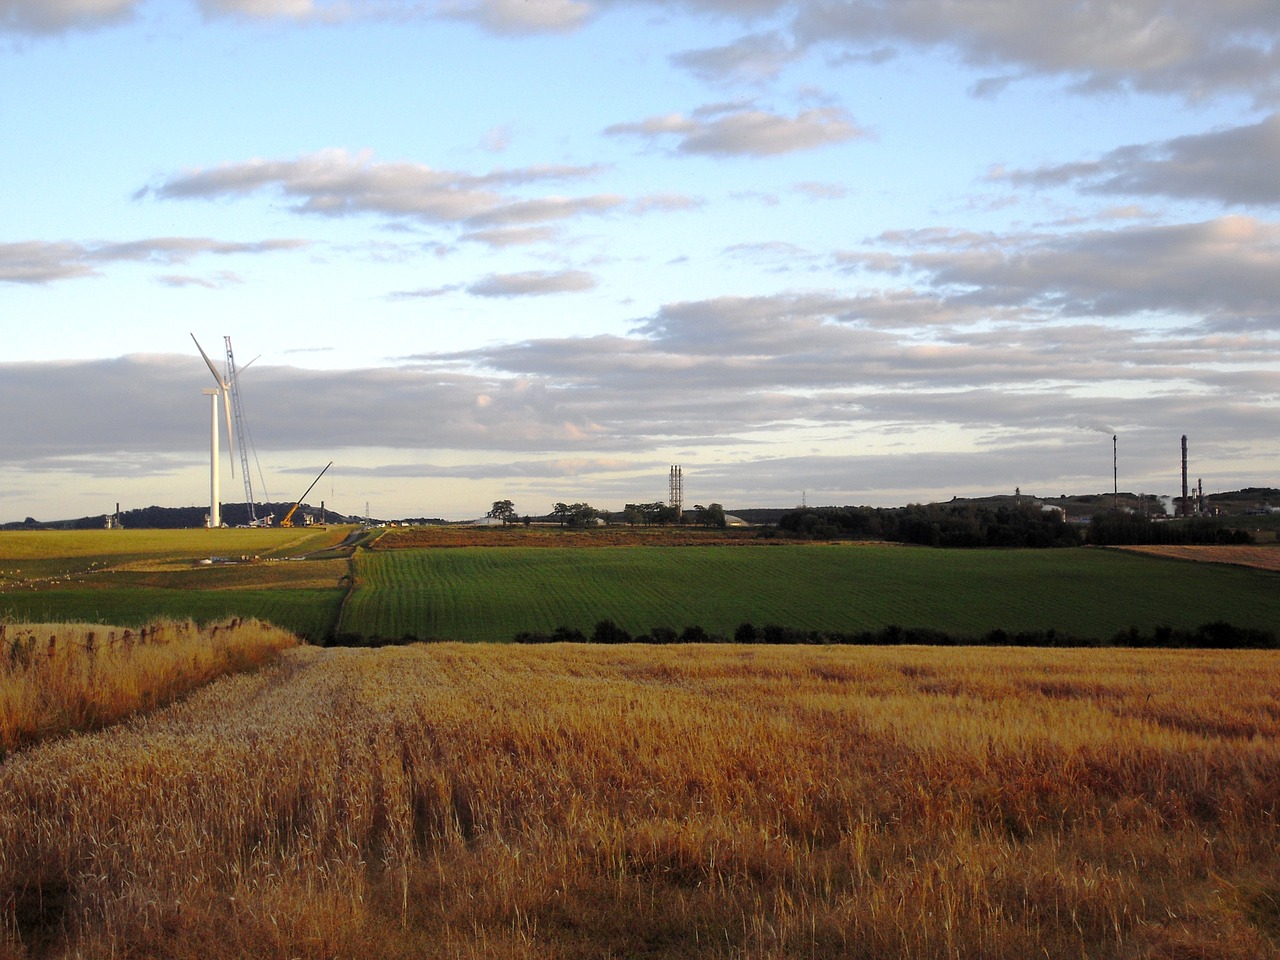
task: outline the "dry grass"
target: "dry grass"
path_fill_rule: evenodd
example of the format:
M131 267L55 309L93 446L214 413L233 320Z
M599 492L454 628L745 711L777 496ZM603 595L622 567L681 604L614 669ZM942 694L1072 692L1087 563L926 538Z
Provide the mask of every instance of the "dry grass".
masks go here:
M157 623L135 630L92 625L49 625L0 622L0 756L52 736L97 729L172 700L220 676L255 666L298 641L291 634L257 621L235 621L200 628L190 621Z
M0 769L0 901L5 907L3 956L230 957L685 957L1260 958L1280 956L1280 858L1276 846L1280 791L1280 657L1272 653L697 647L497 647L454 644L369 651L291 649L262 671L225 679L169 708L93 737L53 742L11 758Z

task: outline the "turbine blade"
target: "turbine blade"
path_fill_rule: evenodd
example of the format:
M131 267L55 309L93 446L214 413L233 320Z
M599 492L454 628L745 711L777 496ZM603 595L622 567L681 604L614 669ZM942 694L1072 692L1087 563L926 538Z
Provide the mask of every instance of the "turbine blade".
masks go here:
M192 332L191 336L201 355L205 361L219 386L224 389L227 386L223 378L196 339Z

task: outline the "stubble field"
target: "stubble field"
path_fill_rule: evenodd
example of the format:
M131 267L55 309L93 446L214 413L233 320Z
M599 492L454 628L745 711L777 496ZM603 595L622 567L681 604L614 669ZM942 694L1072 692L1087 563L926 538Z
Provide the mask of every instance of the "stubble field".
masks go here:
M1276 845L1280 795L1280 656L1272 652L866 648L492 646L441 644L364 651L293 648L260 672L222 680L186 701L107 732L35 747L0 765L0 902L4 909L4 957L583 957L1262 958L1280 956L1280 856Z

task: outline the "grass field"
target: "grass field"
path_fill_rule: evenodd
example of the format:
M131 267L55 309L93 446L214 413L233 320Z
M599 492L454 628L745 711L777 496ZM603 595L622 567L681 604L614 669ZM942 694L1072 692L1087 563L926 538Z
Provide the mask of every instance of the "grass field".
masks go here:
M590 633L597 620L611 619L634 635L660 625L680 630L694 624L730 638L741 622L833 631L875 630L891 624L979 636L997 627L1011 632L1050 629L1085 638L1108 638L1129 626L1191 628L1216 620L1275 631L1280 630L1280 578L1273 572L1216 565L1197 565L1103 550L946 551L881 545L786 545L727 548L600 547L595 549L489 548L378 550L357 555L357 585L345 605L339 631L368 636L471 640L510 640L518 631L551 631L563 624Z
M328 636L338 616L344 594L343 589L288 589L270 585L255 589L215 590L131 586L111 589L58 589L0 594L0 620L24 622L83 622L138 627L160 619L191 619L202 624L238 617L256 619L278 626L311 641L319 641Z
M329 549L344 538L351 528L323 529L132 530L0 532L0 621L105 623L134 628L156 620L173 619L206 623L235 617L261 619L308 638L321 639L331 632L346 590L347 560L287 561L281 558L304 556ZM259 556L260 562L202 565L201 558Z
M257 618L318 642L336 633L366 637L508 641L523 631L548 633L563 625L590 635L596 623L608 618L632 634L693 626L729 638L742 622L804 630L854 632L896 625L980 637L992 630L1043 631L1102 640L1134 625L1147 633L1157 626L1191 629L1216 620L1280 633L1280 573L1088 549L1031 551L946 551L886 545L766 543L716 538L714 531L513 529L395 531L350 558L351 544L336 550L351 528L325 530L0 532L0 620L110 623L133 628L157 619L192 619L202 624L232 617ZM200 564L210 556L262 558L251 562Z
M417 957L583 960L607 957L1048 960L1273 960L1280 955L1280 852L1275 844L1280 797L1280 654L1269 652L582 646L525 647L442 644L364 651L293 648L258 673L226 679L152 716L99 734L44 744L0 764L0 957L268 958Z

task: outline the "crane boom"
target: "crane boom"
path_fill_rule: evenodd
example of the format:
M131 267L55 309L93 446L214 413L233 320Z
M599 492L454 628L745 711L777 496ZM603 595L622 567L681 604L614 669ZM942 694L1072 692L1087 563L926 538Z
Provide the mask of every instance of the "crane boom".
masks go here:
M246 501L251 525L257 525L257 520L247 453L246 433L237 371L233 354L231 336L224 336L226 355L226 382L229 386L232 414L238 441Z
M293 527L292 518L302 502L318 482L332 464L331 460L320 472L304 492L293 505L281 521L281 527Z

